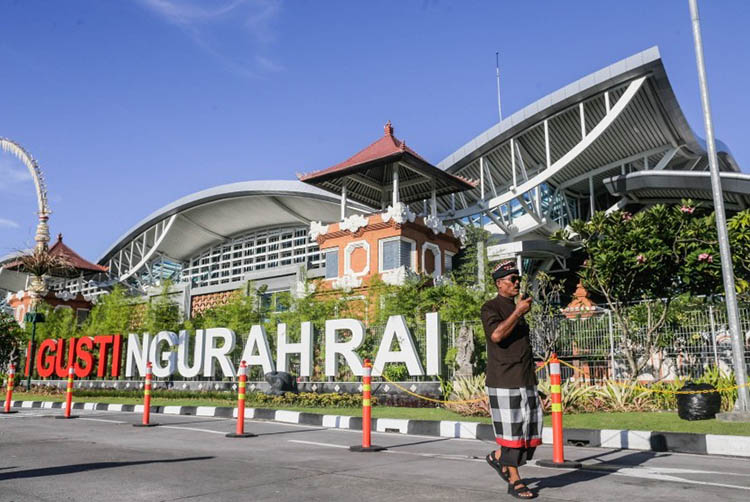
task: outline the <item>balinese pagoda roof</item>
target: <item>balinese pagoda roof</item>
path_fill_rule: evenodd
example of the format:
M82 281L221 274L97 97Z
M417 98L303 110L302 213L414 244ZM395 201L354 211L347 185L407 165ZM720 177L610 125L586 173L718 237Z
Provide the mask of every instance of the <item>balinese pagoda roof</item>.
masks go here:
M389 121L384 128L384 136L345 161L325 169L297 176L302 181L338 194L342 194L342 187L345 179L347 184L347 198L375 207L379 207L383 198L383 192L391 189L393 180L391 165L398 165L399 189L399 200L408 204L431 198L433 180L437 197L474 188L476 183L461 177L447 173L430 163L393 135L394 128Z
M64 243L62 234L58 234L56 243L49 249L49 253L54 256L62 256L66 258L69 263L77 272L90 273L101 273L109 271L107 267L92 263L82 257Z
M98 273L103 273L108 271L108 267L92 263L82 257L64 243L62 234L58 234L57 240L53 246L49 248L48 253L53 256L62 256L71 268L70 270L63 274L69 277L76 277L82 275L90 275ZM16 260L4 266L5 269L22 269L22 265L20 260Z

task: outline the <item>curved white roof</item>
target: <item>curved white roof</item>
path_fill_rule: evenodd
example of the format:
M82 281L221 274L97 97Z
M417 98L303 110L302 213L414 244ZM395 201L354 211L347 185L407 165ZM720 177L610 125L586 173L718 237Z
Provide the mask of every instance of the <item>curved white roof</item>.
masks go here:
M612 176L643 171L706 171L708 166L705 142L691 129L678 104L656 47L652 47L582 78L546 96L501 121L467 143L438 164L440 168L467 178L482 180L477 188L462 193L453 200L442 199L439 203L444 218L450 221L466 219L485 228L505 241L527 238L542 238L576 217L586 218L593 211L628 204L633 200L615 200L602 182ZM726 145L717 141L720 170L737 174L740 170Z
M641 76L648 76L659 103L651 103L659 109L646 109L642 112L654 115L654 112L665 115L669 122L659 124L663 134L690 152L697 155L706 154L705 141L692 130L684 116L675 97L663 66L658 48L654 46L588 75L538 100L499 122L477 136L441 161L437 167L453 172L460 171L462 167L486 153L504 141L526 129L554 116L575 104ZM728 147L722 141L717 141L717 151L726 154L724 170L740 171L730 154ZM633 138L632 132L625 131L626 135ZM578 127L578 123L571 126Z
M657 203L678 203L683 199L691 199L709 204L713 204L710 172L660 171L641 171L605 179L604 184L613 195L625 196L644 204ZM720 174L725 206L731 210L743 210L750 206L750 175L739 173L730 173L724 172Z
M338 219L340 214L340 197L295 180L268 180L243 182L218 186L183 197L159 209L137 223L121 236L98 260L98 264L106 264L119 255L120 270L115 263L114 273L121 276L135 271L157 253L176 261L184 261L203 249L249 230L309 224L313 220L332 221ZM369 211L363 205L348 204L353 211Z

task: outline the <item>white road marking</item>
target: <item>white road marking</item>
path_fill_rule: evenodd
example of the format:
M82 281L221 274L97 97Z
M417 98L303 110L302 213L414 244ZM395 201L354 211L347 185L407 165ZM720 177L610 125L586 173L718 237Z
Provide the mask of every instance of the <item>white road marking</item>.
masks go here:
M685 479L675 476L661 473L668 472L690 474L704 473L708 474L715 473L714 471L704 471L693 469L665 468L652 467L640 467L636 468L626 468L612 469L610 474L636 478L660 480L678 483L694 484L708 486L713 486L746 490L750 490L750 486L743 486L712 482ZM437 454L389 450L386 450L382 453L391 453L432 458L436 459L453 460L476 462L481 462L484 460L461 455ZM341 449L348 449L348 446L335 444L298 440L288 440L288 442ZM597 466L592 466L588 469L584 466L582 470L590 470L598 471L611 469L592 468ZM528 463L540 469L541 468L534 460ZM563 469L553 468L557 470L575 470L573 469Z
M484 460L478 459L471 458L465 455L437 454L413 452L391 450L388 449L383 451L383 453L389 453L406 455L453 460L460 460L480 462ZM288 442L335 448L344 449L348 449L350 446L328 443L316 442L300 440L288 440Z
M690 479L686 479L672 475L663 474L667 472L675 474L716 474L716 471L705 471L694 469L687 469L643 466L641 467L621 467L602 465L584 465L581 470L585 470L597 472L606 471L612 475L666 481L678 483L731 488L750 491L750 486L735 485ZM547 468L543 466L538 465L537 461L533 460L527 463L538 468ZM720 472L720 474L730 474L734 475L747 476L746 474ZM576 469L548 468L563 471L572 471Z
M422 438L435 440L435 442L442 441L478 441L474 439L460 438L452 438L437 436L432 436L413 434L405 434L397 432L383 432L371 431L371 435L379 435L390 436ZM362 434L362 430L339 428L322 428L326 430L331 431L350 433L354 433L358 435Z
M101 419L91 418L87 418L79 417L80 420L96 421L100 422L113 423L123 424L128 422L123 421L113 420Z
M349 447L350 446L332 444L328 443L324 443L308 441L298 440L288 440L288 442L303 444L313 445L318 446L328 447L344 449L348 449Z
M638 469L646 469L652 472L657 473L682 474L715 474L750 477L750 473L742 473L694 469L679 468L655 466L643 466ZM624 469L630 469L635 468L629 465L620 465L613 463L602 463L600 464L589 464L586 466L592 469L618 471Z
M679 477L653 472L648 468L630 468L626 469L621 469L610 474L623 476L675 482L708 486L713 486L731 488L750 491L750 486L744 486L721 483L684 479Z
M164 429L171 429L184 430L202 432L225 435L228 432L210 430L206 429L186 427L185 427L161 425L157 428Z

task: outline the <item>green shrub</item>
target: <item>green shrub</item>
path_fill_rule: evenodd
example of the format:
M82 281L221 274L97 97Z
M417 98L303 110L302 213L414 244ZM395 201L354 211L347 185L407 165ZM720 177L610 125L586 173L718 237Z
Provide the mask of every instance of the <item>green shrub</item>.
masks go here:
M483 373L475 376L465 377L456 377L449 385L443 385L443 389L451 388L443 407L465 416L490 416L489 407L489 401L486 392L486 383L485 374Z

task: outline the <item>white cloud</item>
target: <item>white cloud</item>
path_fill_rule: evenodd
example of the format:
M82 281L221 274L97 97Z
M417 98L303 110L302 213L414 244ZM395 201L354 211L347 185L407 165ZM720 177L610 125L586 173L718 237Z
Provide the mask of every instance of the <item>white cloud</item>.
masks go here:
M177 24L187 25L198 22L206 22L220 17L247 3L247 0L236 0L212 8L196 2L184 1L177 2L169 0L141 0L143 4L166 19L168 21Z
M22 163L10 155L0 152L0 189L7 188L20 183L31 181L32 179L30 172Z
M2 218L0 218L0 227L17 228L19 228L19 224L14 221L8 219Z
M209 4L195 0L138 0L143 6L167 22L177 26L199 47L231 71L246 77L256 77L264 73L283 71L283 66L271 60L268 56L257 54L249 59L237 55L235 48L228 49L221 44L227 32L239 30L242 36L250 37L256 46L255 51L262 52L265 47L277 38L273 26L281 8L281 0L231 0Z
M256 56L256 60L259 67L263 68L266 72L275 72L284 71L285 67L271 60L261 56Z

